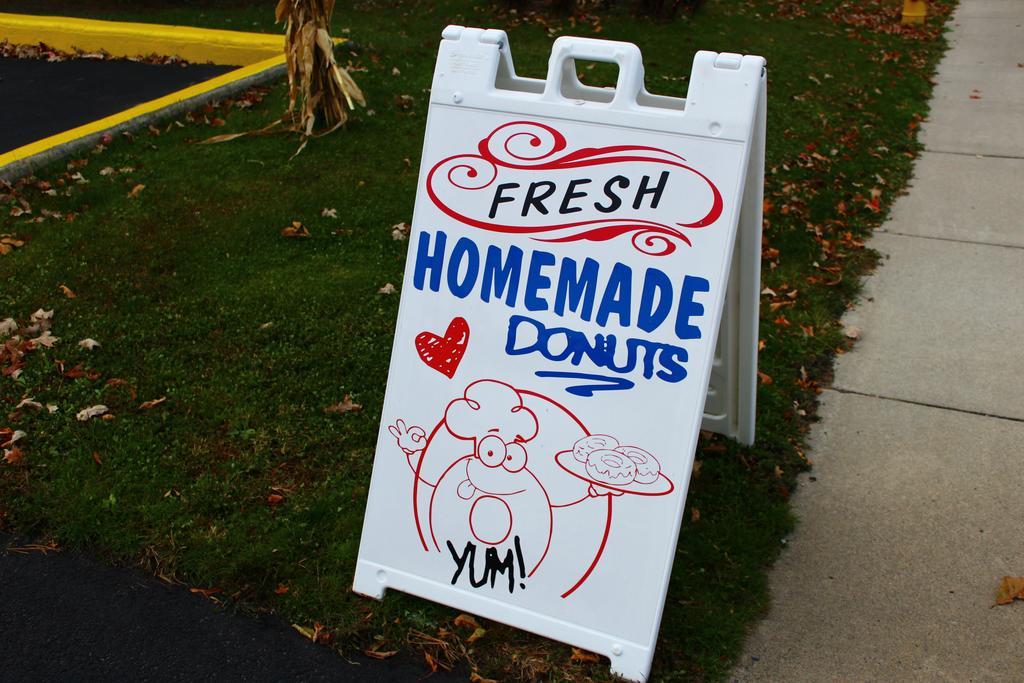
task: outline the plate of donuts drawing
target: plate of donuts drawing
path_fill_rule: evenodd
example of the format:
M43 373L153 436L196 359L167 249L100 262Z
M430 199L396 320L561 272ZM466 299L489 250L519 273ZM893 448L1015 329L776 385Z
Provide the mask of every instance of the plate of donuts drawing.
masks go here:
M557 464L572 475L589 483L600 493L602 487L612 492L651 496L660 496L673 492L674 484L662 473L660 462L649 452L639 447L621 444L614 436L595 434L578 439L571 449L558 452L555 457Z

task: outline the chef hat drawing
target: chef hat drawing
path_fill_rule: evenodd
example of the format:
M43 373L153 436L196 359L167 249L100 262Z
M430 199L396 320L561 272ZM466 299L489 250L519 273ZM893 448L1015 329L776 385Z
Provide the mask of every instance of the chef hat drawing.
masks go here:
M529 441L537 434L538 426L536 415L523 405L522 397L512 386L493 380L480 380L467 386L463 397L452 401L445 411L445 422L449 431L458 438L471 439L497 433L507 444L514 440Z

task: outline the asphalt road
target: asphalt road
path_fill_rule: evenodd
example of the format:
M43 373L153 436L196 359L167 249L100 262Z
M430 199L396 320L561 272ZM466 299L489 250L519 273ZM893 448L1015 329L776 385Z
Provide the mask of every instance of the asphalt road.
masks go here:
M217 65L158 65L119 60L92 60L82 59L51 63L40 59L0 58L0 153L115 113L197 83L202 82L237 67Z
M109 567L74 552L20 553L7 550L18 543L0 533L0 681L253 681L465 681L467 677L440 673L432 675L419 663L390 660L383 662L360 657L352 663L326 647L314 644L271 615L256 619L222 609L210 601L183 588L168 586L136 570Z

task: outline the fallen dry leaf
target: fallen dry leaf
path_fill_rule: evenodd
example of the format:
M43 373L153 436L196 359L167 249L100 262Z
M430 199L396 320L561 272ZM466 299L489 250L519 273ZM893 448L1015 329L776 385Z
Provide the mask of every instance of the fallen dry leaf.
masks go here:
M298 625L299 624L292 624L293 628L302 635L310 640L314 640L314 632L312 629Z
M470 677L470 683L499 683L496 679L485 678L476 672L472 671Z
M273 506L279 505L285 501L284 497L280 494L276 493L272 493L267 496L266 501L268 505Z
M12 431L8 428L0 429L0 448L4 448L9 447L26 436L25 432L21 430L16 430Z
M69 379L76 379L85 378L91 381L97 380L100 376L100 373L96 371L87 369L82 366L82 364L76 364L75 366L67 370L62 374Z
M330 414L342 414L352 412L359 412L362 408L361 404L357 404L353 403L349 394L345 394L341 402L324 408L324 412Z
M321 216L330 218L337 219L338 217L337 209L333 208L323 208L321 212Z
M3 449L3 462L10 465L19 465L23 459L23 452L20 448L16 447L12 449Z
M313 640L315 643L326 644L332 641L334 637L333 634L329 633L326 628L320 622L314 622L313 629Z
M572 647L571 662L584 663L593 663L599 661L599 655L574 647Z
M391 234L393 239L397 241L401 241L406 240L410 232L410 227L405 221L392 226Z
M848 339L856 340L860 338L861 332L859 328L851 325L852 326L847 326L844 330L844 334Z
M150 400L143 403L139 405L139 410L148 410L153 408L167 401L165 396L157 399Z
M106 414L109 410L107 406L100 404L83 409L76 414L76 419L83 422L87 421L92 418Z
M1012 603L1015 599L1024 601L1024 577L1015 577L1005 576L1002 577L996 599L996 605L1006 605Z
M60 552L60 547L53 539L44 544L37 543L24 545L19 547L8 547L6 551L21 554L27 554L37 552L44 554L51 552Z
M30 319L31 323L39 323L45 320L51 320L55 314L53 309L47 311L41 308L31 314Z
M239 133L235 133L216 135L198 142L197 144L212 144L230 141L248 135L248 132L241 132Z
M145 188L146 186L140 183L135 185L128 194L128 198L137 198Z
M695 523L699 521L701 517L701 514L699 509L695 507L691 507L691 522Z
M389 295L397 292L397 288L391 283L387 283L377 291L379 292L377 293Z
M311 237L311 234L301 221L293 221L291 225L287 226L281 230L281 235L288 238L307 238Z
M78 342L78 346L87 350L92 350L102 345L95 340L90 338L86 338Z
M39 336L30 340L32 343L43 346L47 348L53 348L54 344L58 342L60 338L53 336L48 329Z
M13 334L18 330L18 323L12 318L6 318L0 322L0 338L11 336Z
M16 406L16 409L19 409L23 407L28 407L36 409L42 409L44 406L40 403L35 401L32 397L22 399Z
M399 653L396 651L381 651L372 649L364 650L364 655L376 659L383 660L394 656Z
M478 626L474 631L467 639L467 643L472 643L482 638L486 635L486 630Z
M331 641L335 637L328 633L322 624L318 622L313 622L313 628L293 624L292 628L299 632L303 637L307 638L315 643L326 643ZM383 659L385 657L379 657Z
M220 593L221 589L215 587L211 588L204 588L192 587L188 590L192 593L202 595L203 597L210 598L214 595Z
M64 284L60 284L59 288L64 295L69 299L74 299L77 295L68 287Z
M273 592L278 595L283 595L289 593L289 588L287 585L279 583Z
M457 616L453 622L456 627L464 627L476 629L480 628L479 624L473 616L468 614L462 613Z
M97 466L102 466L102 459L99 453L95 451L92 454L92 458Z
M757 374L761 384L769 385L773 383L772 377L765 373L758 370Z
M8 234L0 235L0 255L4 255L10 253L13 249L22 247L25 243L24 240L19 239Z

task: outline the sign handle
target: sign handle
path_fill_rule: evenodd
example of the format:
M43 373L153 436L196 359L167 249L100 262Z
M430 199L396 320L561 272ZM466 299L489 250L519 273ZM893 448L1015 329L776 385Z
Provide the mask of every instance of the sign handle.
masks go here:
M629 109L636 106L637 98L643 87L644 75L641 51L632 43L563 36L557 39L553 45L542 99L547 102L573 98L563 93L567 92L578 95L578 99L608 102L612 109ZM582 85L576 76L573 62L578 59L616 64L620 68L614 93L608 89Z

